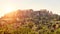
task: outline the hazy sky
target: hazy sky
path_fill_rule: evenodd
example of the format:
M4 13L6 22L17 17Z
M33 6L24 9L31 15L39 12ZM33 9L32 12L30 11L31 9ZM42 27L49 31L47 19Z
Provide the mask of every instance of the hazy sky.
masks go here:
M60 0L0 0L0 9L3 9L3 7L8 5L13 6L17 9L37 9L35 10L40 9L45 9L53 11L53 13L58 13L59 15L60 11Z

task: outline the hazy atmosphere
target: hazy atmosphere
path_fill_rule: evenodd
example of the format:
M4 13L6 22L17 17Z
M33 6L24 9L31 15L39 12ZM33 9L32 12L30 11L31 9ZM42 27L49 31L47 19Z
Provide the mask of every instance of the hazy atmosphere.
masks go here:
M45 9L52 11L54 12L52 13L56 13L59 14L60 12L60 0L0 0L0 13L3 14L4 14L3 11L7 11L4 9L8 8L12 8L13 10L18 9L32 9L36 10Z
M0 0L0 34L60 34L60 0Z

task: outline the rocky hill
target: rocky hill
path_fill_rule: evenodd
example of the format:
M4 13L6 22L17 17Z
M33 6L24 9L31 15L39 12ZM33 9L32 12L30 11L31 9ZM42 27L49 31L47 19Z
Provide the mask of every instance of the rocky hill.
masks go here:
M30 33L33 33L34 32L34 33L36 32L41 34L43 34L42 32L43 32L47 34L47 33L55 32L56 33L55 30L58 30L60 28L60 15L57 14L54 14L52 12L45 9L39 10L38 11L34 11L35 10L29 9L29 10L17 10L9 13L11 13L5 14L5 16L2 17L2 18L0 18L0 27L4 29L4 28L8 28L9 29L9 31L12 29L14 31L14 29L16 29L16 28L19 29L20 28L23 27L22 29L25 27L26 29L28 28L28 33L30 29L31 31L34 31ZM18 33L18 32L24 33L25 32L25 33L27 33L24 31L25 29L23 30L24 32L21 31L19 30L18 32L15 33ZM11 27L11 28L10 28ZM12 32L11 32L12 33ZM47 33L46 32L47 32ZM20 34L20 33L19 34Z

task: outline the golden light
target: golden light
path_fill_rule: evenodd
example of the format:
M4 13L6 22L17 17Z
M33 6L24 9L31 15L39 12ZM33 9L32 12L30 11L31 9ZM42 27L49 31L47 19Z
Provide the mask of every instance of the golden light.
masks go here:
M5 7L4 6L3 11L4 13L8 13L13 11L14 9L15 11L15 7L9 6Z
M10 7L7 7L4 9L6 13L13 11L14 9Z
M8 5L9 6L6 6L2 7L2 9L0 13L0 17L3 16L8 13L16 10L16 7Z

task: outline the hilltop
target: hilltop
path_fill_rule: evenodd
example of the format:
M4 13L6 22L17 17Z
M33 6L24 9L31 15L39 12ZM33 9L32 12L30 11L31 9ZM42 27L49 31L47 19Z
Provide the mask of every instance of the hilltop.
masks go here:
M29 31L33 31L33 32L30 32L30 33L35 33L36 32L36 33L39 33L42 34L42 32L47 34L47 33L55 32L56 33L57 31L55 32L55 30L58 30L60 28L60 25L59 25L60 24L60 15L57 14L53 14L52 12L45 9L34 11L35 10L29 9L29 10L17 10L9 13L10 13L6 14L2 18L0 18L0 27L2 27L4 29L4 28L9 28L7 30L9 30L8 32L8 34L10 30L13 30L13 32L15 32L14 30L18 31L16 29L18 29L20 31L16 32L17 33L20 34L20 33L17 32L25 33L28 32L29 33ZM22 28L22 30L20 28ZM24 31L26 29L26 31ZM22 32L23 30L24 32ZM12 33L11 31L10 33ZM25 29L24 29L25 26ZM10 28L10 27L12 27ZM20 30L19 29L20 29ZM21 30L21 31L20 30ZM27 31L28 30L28 31Z

